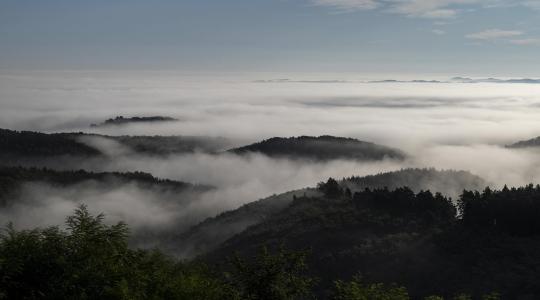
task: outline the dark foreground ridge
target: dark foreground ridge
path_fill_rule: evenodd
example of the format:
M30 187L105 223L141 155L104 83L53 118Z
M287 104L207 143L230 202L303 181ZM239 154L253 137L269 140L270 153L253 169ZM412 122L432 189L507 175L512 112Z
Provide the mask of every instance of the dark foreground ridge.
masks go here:
M277 137L272 138L253 144L229 150L229 151L237 154L260 153L272 157L282 157L294 159L325 160L341 159L366 160L399 159L404 159L406 156L402 151L384 146L351 138L337 137L325 135L317 137L310 136L290 137L289 138Z
M464 191L455 206L447 197L427 191L415 193L406 187L393 190L383 189L368 189L354 194L332 179L318 185L321 195L314 197L297 197L288 207L259 225L253 226L229 240L211 254L189 262L176 261L157 250L136 250L128 247L128 229L126 224L107 225L102 215L92 216L83 205L66 220L65 230L55 227L19 231L8 225L0 237L0 299L11 299L270 299L274 300L311 299L353 300L360 299L439 299L539 299L538 267L540 261L540 186L527 186L503 190Z

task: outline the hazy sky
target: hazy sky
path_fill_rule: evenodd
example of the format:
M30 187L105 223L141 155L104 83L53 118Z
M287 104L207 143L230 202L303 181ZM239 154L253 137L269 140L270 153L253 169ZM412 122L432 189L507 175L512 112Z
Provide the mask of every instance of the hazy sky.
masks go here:
M263 0L91 0L0 0L0 69L167 69L197 71L272 71L330 72L441 73L458 75L535 76L540 62L540 1L498 0Z

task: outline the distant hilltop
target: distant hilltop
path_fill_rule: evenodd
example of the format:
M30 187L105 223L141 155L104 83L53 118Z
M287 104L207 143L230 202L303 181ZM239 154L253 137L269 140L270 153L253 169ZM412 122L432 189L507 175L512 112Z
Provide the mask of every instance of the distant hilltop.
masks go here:
M294 159L305 159L319 161L324 161L338 159L347 159L367 161L368 160L381 160L387 158L400 160L405 159L406 155L400 150L368 142L350 138L338 137L325 135L323 136L304 136L284 138L285 137L275 137L256 143L227 151L238 154L260 153L272 157L284 157Z
M178 121L178 119L170 117L164 116L159 116L137 117L132 117L116 116L115 118L111 118L106 120L102 123L98 124L91 124L90 127L95 127L115 125L124 125L130 123L154 122L159 122Z

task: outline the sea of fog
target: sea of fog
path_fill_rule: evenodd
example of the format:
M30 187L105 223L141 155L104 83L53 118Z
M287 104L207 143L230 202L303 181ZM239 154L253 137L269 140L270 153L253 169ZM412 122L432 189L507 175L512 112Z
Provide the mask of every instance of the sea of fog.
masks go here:
M540 182L540 153L534 150L515 150L504 148L506 144L540 135L540 84L480 83L449 82L447 78L412 77L408 79L444 80L436 83L400 82L368 82L372 80L396 79L392 77L373 78L367 75L281 74L256 73L250 74L188 74L169 72L59 72L4 72L0 74L0 128L49 132L83 131L113 135L173 135L220 136L232 139L240 145L275 136L328 135L351 137L402 149L410 156L404 161L355 162L351 161L308 162L273 159L259 155L241 157L234 155L215 156L199 153L161 157L148 157L141 155L126 155L121 151L105 151L111 155L109 162L87 161L75 166L97 171L145 171L159 177L212 185L218 188L176 214L171 214L170 209L157 205L148 209L156 216L162 214L168 218L191 216L194 221L272 194L313 185L331 176L339 178L355 175L365 175L411 167L466 170L482 177L496 187ZM40 188L37 194L47 199L44 203L62 204L66 198L82 195L88 198L109 197L110 201L97 202L115 215L135 223L146 218L136 209L130 210L123 194L135 200L133 208L149 204L142 199L154 197L130 187L97 195L87 192L69 191L46 197L48 188ZM92 128L88 125L117 115L130 116L162 115L178 118L179 122L172 122ZM55 205L43 204L38 213ZM19 207L20 212L28 211L26 207ZM112 147L106 143L100 147ZM69 210L64 205L62 212Z

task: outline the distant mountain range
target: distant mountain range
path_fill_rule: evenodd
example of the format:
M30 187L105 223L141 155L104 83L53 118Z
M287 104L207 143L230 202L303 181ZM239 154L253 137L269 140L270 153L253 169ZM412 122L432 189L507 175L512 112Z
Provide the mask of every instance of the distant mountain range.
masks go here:
M509 79L491 78L473 78L456 76L448 80L422 79L409 79L411 80L395 79L369 80L365 81L359 80L306 80L280 79L256 80L255 83L354 83L424 83L512 83L535 84L540 84L540 79L532 78L513 78Z
M517 83L536 84L540 83L540 79L524 78L505 79L493 78L477 78L477 79L462 77L455 77L450 80L454 82L471 83Z
M368 83L514 83L535 84L540 84L540 79L524 78L505 79L493 78L478 78L458 77L454 77L449 80L397 80L393 79L381 80L368 81Z
M338 159L360 160L362 161L369 160L396 159L400 160L406 157L405 153L397 149L392 148L350 138L337 137L325 135L317 137L309 136L291 137L287 138L281 137L274 137L257 143L229 150L230 153L240 154L259 153L272 157L298 159L303 159L319 161Z

